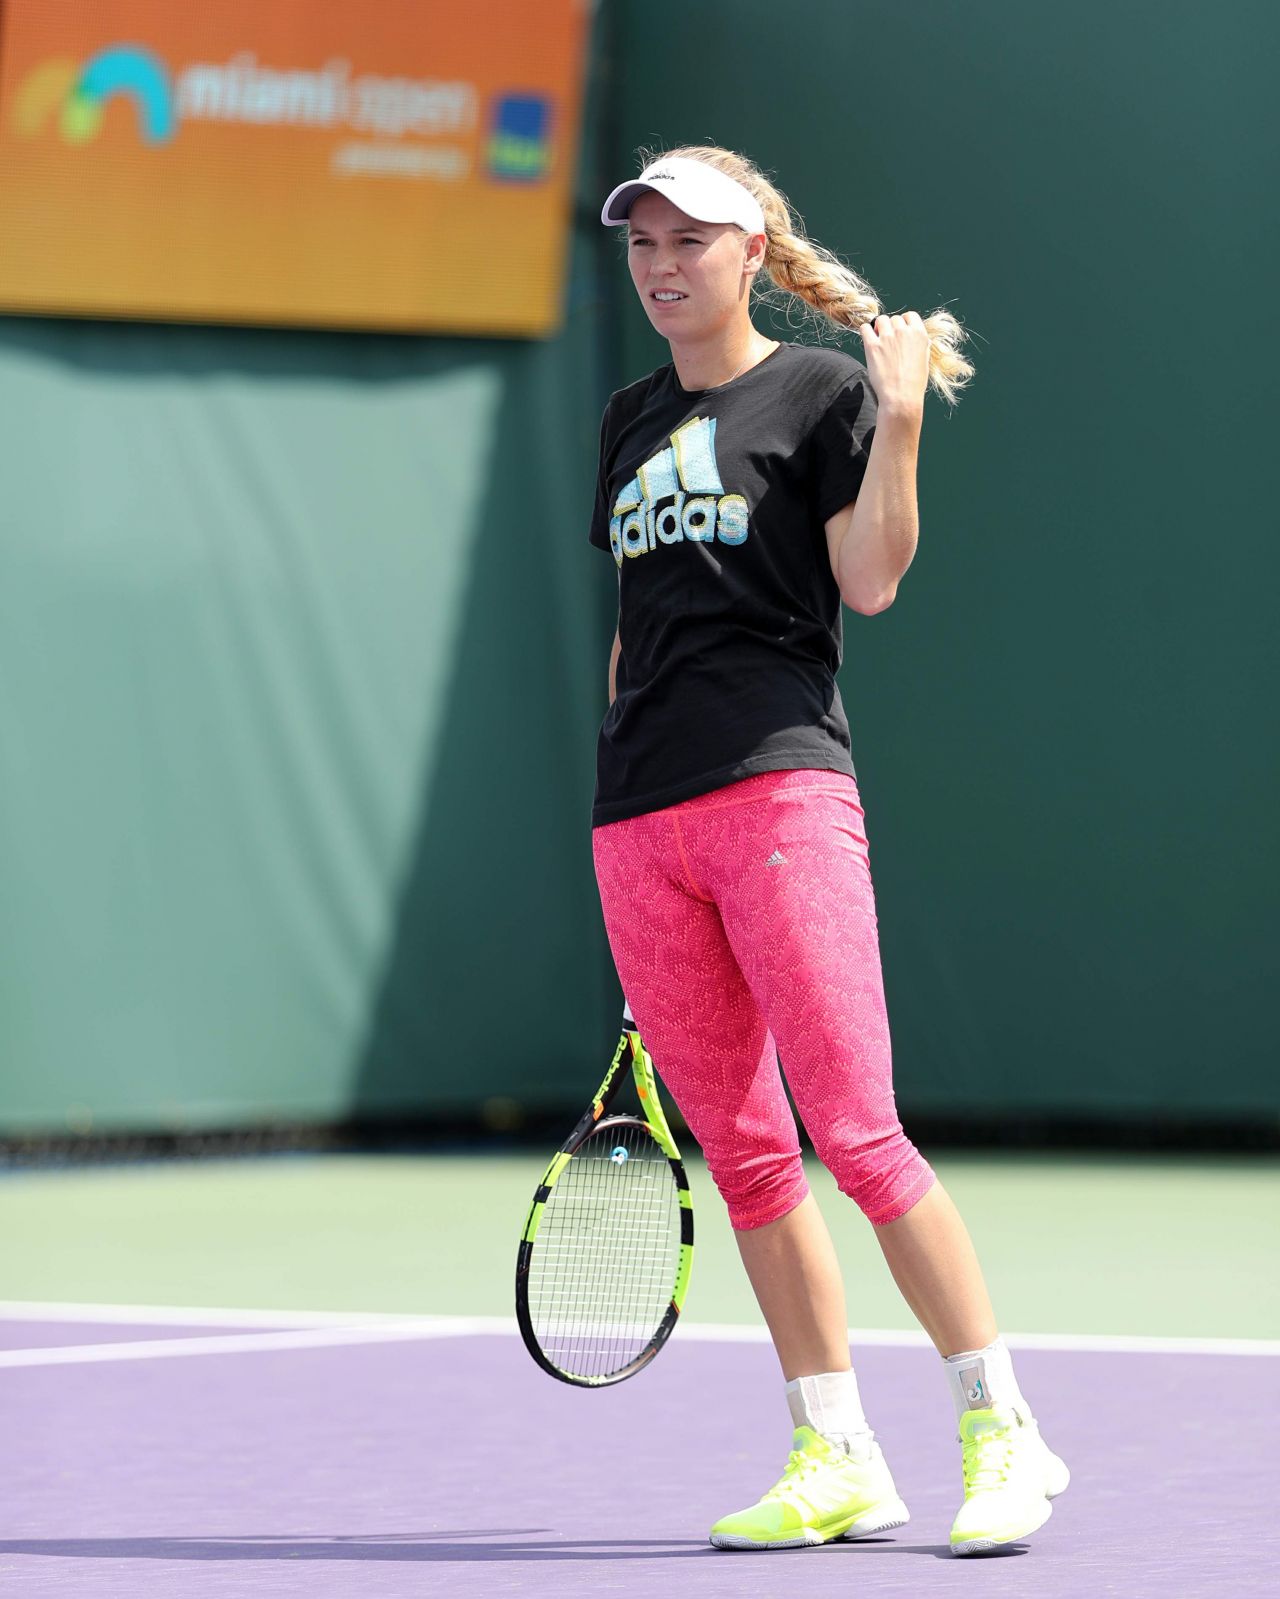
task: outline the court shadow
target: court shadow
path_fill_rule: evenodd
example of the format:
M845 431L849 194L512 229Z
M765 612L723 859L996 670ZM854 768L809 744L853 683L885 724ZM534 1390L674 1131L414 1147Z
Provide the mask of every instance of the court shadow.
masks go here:
M925 1555L950 1562L956 1559L949 1546L944 1544L924 1545L907 1545L882 1539L869 1540L858 1540L855 1545L858 1549L871 1551L886 1550L903 1554ZM1030 1553L1028 1545L1015 1543L993 1550L964 1557L969 1560L999 1559Z
M148 1537L0 1540L0 1554L91 1559L144 1559L182 1561L382 1561L420 1563L576 1562L598 1560L714 1558L719 1553L703 1542L683 1544L678 1540L597 1540L505 1541L545 1532L549 1529L513 1529L496 1531L479 1530L433 1531L430 1535L390 1534L299 1538L277 1537ZM500 1541L469 1542L473 1539L492 1539Z
M154 1537L0 1540L0 1555L27 1555L61 1558L232 1562L239 1561L372 1561L422 1563L539 1563L644 1560L727 1559L749 1563L770 1552L716 1550L703 1540L546 1538L547 1528L433 1530L428 1534L377 1534L300 1538L264 1536ZM809 1554L856 1559L857 1551L923 1555L949 1561L955 1558L946 1544L906 1545L887 1538L830 1544ZM972 1558L987 1559L1011 1557L1028 1553L1026 1544L1015 1544Z

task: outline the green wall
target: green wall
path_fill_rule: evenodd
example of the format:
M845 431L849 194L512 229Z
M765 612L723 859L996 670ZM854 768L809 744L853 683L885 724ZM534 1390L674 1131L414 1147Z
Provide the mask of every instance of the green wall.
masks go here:
M475 1107L498 1095L555 1105L581 1098L610 1042L615 999L591 876L587 811L614 586L611 564L584 545L602 398L666 356L627 298L621 255L593 212L638 143L709 139L743 148L777 173L817 237L848 254L893 308L951 303L975 333L976 384L953 413L931 403L923 454L921 551L895 607L873 620L848 616L844 690L869 818L903 1106L981 1116L1038 1110L1274 1117L1275 826L1273 495L1266 471L1263 271L1276 231L1259 168L1270 12L1084 5L1052 16L1009 3L821 4L796 31L760 0L626 3L599 18L564 336L541 345L3 319L0 330L0 1131L200 1125Z
M598 413L569 383L565 349L28 322L3 327L0 406L23 437L7 447L0 620L0 718L4 737L0 1098L5 1126L218 1123L262 1115L323 1116L435 1098L459 1103L518 1075L502 1026L523 1017L553 1054L585 1070L593 1053L566 995L600 1021L604 978L589 857L592 727L602 693L604 640L587 562L573 560Z
M639 62L653 37L681 41L654 69L662 90L622 98L622 143L714 141L744 150L776 174L816 237L849 257L892 309L950 304L974 332L975 383L953 413L931 401L923 443L921 550L892 610L872 620L848 615L843 689L872 840L900 1097L912 1105L979 1115L1016 1107L1275 1114L1279 1055L1269 1000L1277 975L1276 552L1265 325L1276 251L1269 71L1277 14L1260 6L1083 4L1046 10L1006 1L830 4L795 29L765 0L627 6L620 59ZM662 350L637 311L628 324L627 373L655 364Z

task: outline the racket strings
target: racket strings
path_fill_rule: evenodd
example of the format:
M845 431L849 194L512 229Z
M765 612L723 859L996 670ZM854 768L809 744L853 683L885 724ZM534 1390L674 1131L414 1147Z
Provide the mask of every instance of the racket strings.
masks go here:
M678 1268L681 1229L678 1192L669 1161L645 1126L634 1124L601 1128L590 1134L561 1175L547 1201L530 1267L529 1309L535 1335L545 1354L559 1369L581 1378L606 1377L624 1368L648 1347L671 1301Z

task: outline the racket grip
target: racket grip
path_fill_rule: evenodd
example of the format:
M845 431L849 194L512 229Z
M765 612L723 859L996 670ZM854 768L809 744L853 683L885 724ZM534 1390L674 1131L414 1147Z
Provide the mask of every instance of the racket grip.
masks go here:
M622 1020L623 1018L624 1029L634 1029L636 1025L634 1017L632 1014L629 1004L624 995Z

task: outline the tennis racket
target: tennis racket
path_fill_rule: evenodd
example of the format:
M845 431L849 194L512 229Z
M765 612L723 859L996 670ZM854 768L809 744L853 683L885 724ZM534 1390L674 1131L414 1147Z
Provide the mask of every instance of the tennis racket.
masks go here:
M527 1349L539 1366L558 1380L584 1387L603 1387L635 1375L655 1357L675 1326L683 1304L692 1263L693 1217L686 1173L661 1108L651 1060L628 1017L612 1061L590 1105L550 1163L536 1191L519 1248L516 1273L516 1317ZM605 1114L626 1076L629 1064L644 1116Z

